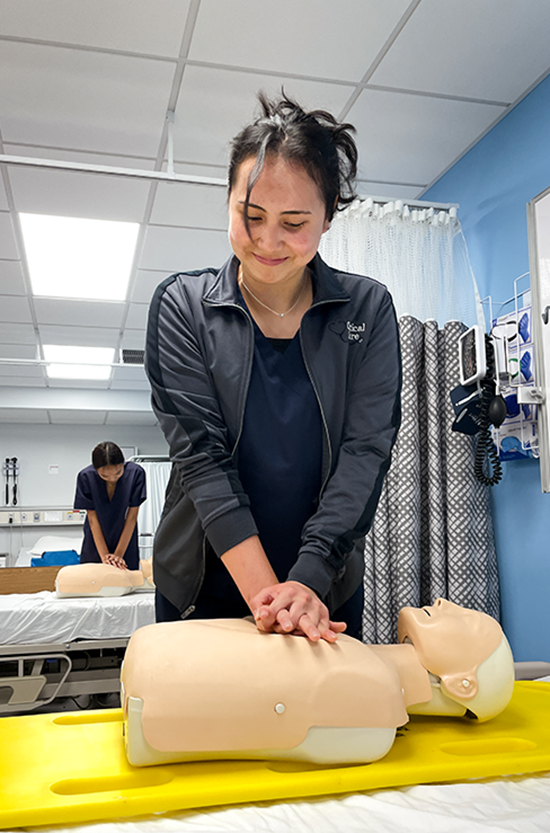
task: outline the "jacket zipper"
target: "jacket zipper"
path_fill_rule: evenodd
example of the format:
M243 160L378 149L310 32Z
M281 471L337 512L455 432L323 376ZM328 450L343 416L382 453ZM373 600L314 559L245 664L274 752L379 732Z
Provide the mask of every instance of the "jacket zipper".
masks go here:
M321 399L308 363L307 354L303 340L303 332L300 325L299 333L299 337L304 365L317 400L321 415L323 427L327 441L328 455L328 466L319 494L320 499L330 477L332 469L332 448L328 426ZM304 313L303 319L307 315L310 310L325 303L329 303L329 301L321 301L313 305Z

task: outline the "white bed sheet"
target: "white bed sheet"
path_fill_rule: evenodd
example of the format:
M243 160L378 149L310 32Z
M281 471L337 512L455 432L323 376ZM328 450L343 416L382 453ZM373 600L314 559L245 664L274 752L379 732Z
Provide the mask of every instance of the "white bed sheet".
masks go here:
M38 593L0 595L0 645L41 644L72 641L78 639L109 639L129 637L136 629L155 622L154 603L154 593L134 593L123 597L103 598L58 598L54 592L43 591Z
M472 833L547 833L550 829L550 774L537 776L445 785L422 785L400 789L380 790L332 798L276 803L261 803L142 818L73 826L69 828L41 827L39 833L47 833L66 829L73 833L364 833Z

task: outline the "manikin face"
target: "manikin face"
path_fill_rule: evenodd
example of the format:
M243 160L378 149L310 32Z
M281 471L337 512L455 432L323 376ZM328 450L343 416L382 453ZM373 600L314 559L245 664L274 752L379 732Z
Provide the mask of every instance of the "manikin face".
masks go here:
M119 480L122 475L124 471L124 464L119 464L117 465L108 465L100 467L96 470L101 479L108 483L115 483Z
M413 644L423 667L441 678L447 688L454 696L462 698L472 696L477 692L476 669L502 642L502 632L497 622L486 614L478 611L466 609L444 599L438 599L433 605L422 608L404 608L400 611L398 623L398 636L400 643L408 638Z
M244 206L248 177L255 162L255 157L248 158L240 165L229 200L229 237L232 248L241 263L244 282L257 287L261 284L280 285L291 284L301 278L305 267L317 252L321 236L329 227L324 204L319 188L304 169L281 158L267 156L261 173L251 192L248 213L251 238L244 225Z

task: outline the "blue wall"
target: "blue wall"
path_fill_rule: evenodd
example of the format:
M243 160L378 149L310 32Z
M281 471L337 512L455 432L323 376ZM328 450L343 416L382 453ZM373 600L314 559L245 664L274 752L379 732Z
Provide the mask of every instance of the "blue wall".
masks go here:
M513 295L515 278L529 270L526 204L550 185L550 76L542 82L429 190L422 199L460 203L459 214L481 296L491 295L494 300L503 301ZM550 660L550 495L541 493L539 463L527 460L504 464L504 478L492 491L496 540L501 586L502 623L517 661Z

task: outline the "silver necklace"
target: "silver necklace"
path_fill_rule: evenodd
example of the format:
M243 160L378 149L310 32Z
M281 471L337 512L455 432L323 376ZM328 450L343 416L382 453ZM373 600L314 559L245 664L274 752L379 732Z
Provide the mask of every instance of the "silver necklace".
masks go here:
M241 284L255 301L259 304L278 317L283 318L291 312L297 305L301 299L304 290L305 284L305 280L297 298L293 305L285 312L281 313L273 309L264 303L254 295L254 293L248 288L241 275Z

